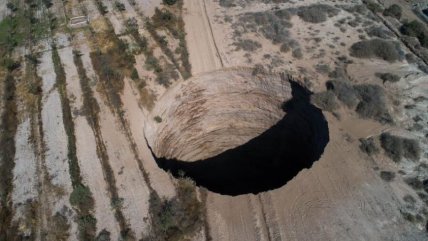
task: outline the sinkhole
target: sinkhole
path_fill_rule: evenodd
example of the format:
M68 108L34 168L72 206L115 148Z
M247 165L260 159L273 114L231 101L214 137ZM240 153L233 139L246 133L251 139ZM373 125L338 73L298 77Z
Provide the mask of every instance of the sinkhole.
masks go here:
M311 167L315 161L319 160L329 140L328 124L321 110L310 103L310 92L286 75L271 73L260 73L244 68L236 68L206 73L175 85L162 96L150 114L150 118L144 128L145 137L159 167L177 177L183 176L192 178L197 185L214 192L226 195L236 195L262 192L275 189L284 185L294 177L303 169Z

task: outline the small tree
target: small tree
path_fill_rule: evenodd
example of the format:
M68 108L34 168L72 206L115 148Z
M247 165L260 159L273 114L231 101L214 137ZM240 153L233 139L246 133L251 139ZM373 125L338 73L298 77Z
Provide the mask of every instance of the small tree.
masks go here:
M395 18L400 19L402 15L402 9L399 5L395 4L393 4L388 8L384 10L383 15L386 16L390 16Z
M163 4L172 5L173 5L178 1L176 0L163 0Z

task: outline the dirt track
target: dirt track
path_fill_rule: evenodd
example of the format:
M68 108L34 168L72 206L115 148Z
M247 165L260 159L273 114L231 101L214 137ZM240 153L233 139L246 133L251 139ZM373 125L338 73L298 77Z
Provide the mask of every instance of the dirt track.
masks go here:
M215 39L213 39L213 35L210 23L206 11L205 1L185 1L184 5L185 13L184 17L186 33L187 33L186 38L188 46L193 46L189 48L190 57L190 61L192 65L192 73L193 75L221 68L223 65L216 46Z

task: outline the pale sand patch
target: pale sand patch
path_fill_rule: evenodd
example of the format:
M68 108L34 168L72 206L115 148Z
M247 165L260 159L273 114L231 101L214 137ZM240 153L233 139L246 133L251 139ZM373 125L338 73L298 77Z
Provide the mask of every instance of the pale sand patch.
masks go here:
M136 237L140 237L142 233L147 230L147 223L144 222L144 218L148 216L148 211L149 207L148 203L149 199L149 190L132 152L131 148L122 128L115 117L110 111L109 107L107 107L99 93L95 93L95 97L99 103L100 109L100 125L109 158L110 165L115 172L116 184L119 195L123 200L122 210L125 217L129 220L130 228L135 232Z
M169 175L164 171L158 167L148 147L144 134L143 129L147 116L140 108L137 101L139 98L137 91L135 91L130 83L131 79L125 79L125 85L122 99L123 101L126 119L129 121L129 126L137 146L138 151L142 160L144 168L148 175L152 186L160 196L171 198L175 195L175 189L174 184Z
M52 213L60 212L64 206L71 208L69 201L69 196L72 191L71 181L69 173L68 159L67 157L68 149L67 136L64 129L60 97L57 89L53 89L56 81L55 73L51 56L51 51L47 51L42 54L41 61L39 65L38 74L42 79L43 98L42 119L43 125L44 141L46 145L45 158L46 167L51 183L61 189L64 195L51 195L49 199L52 205ZM74 240L77 239L77 224L71 221L70 240ZM71 211L70 220L75 216L74 211Z
M15 138L16 151L15 156L15 166L13 172L14 177L13 180L13 184L12 201L15 209L14 220L22 218L25 213L23 204L25 204L27 200L32 200L36 201L38 197L38 179L36 163L37 160L35 154L33 146L30 142L31 129L30 120L31 119L27 118L20 123L19 123Z

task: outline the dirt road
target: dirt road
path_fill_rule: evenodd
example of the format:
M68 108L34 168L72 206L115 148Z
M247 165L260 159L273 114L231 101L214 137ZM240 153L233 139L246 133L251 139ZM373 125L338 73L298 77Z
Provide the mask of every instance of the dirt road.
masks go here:
M211 24L206 13L205 1L194 0L190 1L184 1L184 17L186 34L186 39L188 46L192 46L189 50L190 60L192 67L192 73L193 75L221 68L223 65L212 33Z

